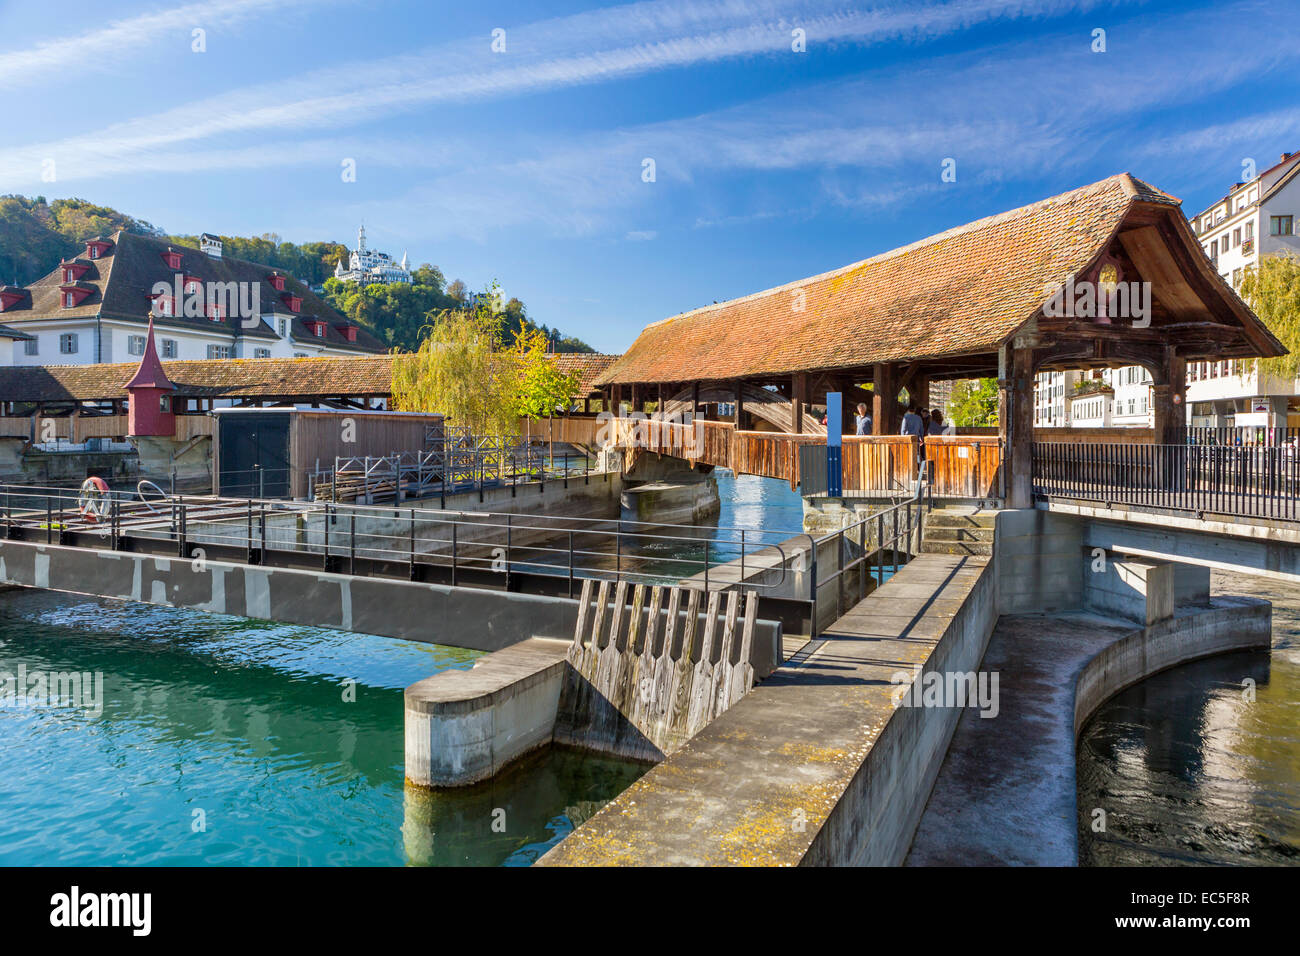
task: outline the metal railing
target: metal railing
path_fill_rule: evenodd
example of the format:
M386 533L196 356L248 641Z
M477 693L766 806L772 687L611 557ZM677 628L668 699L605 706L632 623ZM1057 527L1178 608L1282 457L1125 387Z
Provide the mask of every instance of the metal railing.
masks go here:
M1057 497L1160 509L1295 521L1300 519L1300 454L1294 441L1256 444L1222 444L1197 440L1177 444L1105 443L1034 443L1033 486L1035 495L1044 498Z
M868 582L878 588L913 556L919 553L923 534L925 513L933 508L932 488L929 479L928 462L922 461L909 498L873 514L849 526L818 539L813 549L825 542L834 542L837 566L834 571L823 576L814 575L814 587L819 587L838 580L849 574L857 574L857 595L866 596ZM836 590L837 601L842 601L843 587Z
M521 483L578 476L586 478L599 472L584 454L548 455L544 449L513 436L491 438L454 435L429 440L431 447L419 452L397 452L383 456L336 457L331 468L318 463L307 474L307 496L309 500L354 501L369 504L385 500L402 501L457 493L462 491L501 487L517 488Z
M112 490L90 499L74 488L0 485L0 511L5 539L195 556L291 567L312 566L335 572L384 576L515 590L523 578L545 593L573 593L584 577L721 590L746 579L755 569L775 571L770 580L748 585L760 589L782 588L792 557L783 546L784 535L748 529L654 524L624 519L592 519L256 499L170 495L159 490L145 497L129 491Z
M743 585L795 610L816 634L819 593L848 574L858 575L857 598L866 595L868 578L878 587L920 548L928 484L923 471L911 498L821 538L805 534L808 548L791 547L789 534L748 528L657 524L618 518L576 518L272 499L175 495L151 485L146 493L117 489L90 496L78 489L0 484L0 528L5 539L333 572L574 597L585 578L677 585L709 592ZM834 570L819 574L819 553L833 552ZM837 588L836 611L843 611L844 588Z

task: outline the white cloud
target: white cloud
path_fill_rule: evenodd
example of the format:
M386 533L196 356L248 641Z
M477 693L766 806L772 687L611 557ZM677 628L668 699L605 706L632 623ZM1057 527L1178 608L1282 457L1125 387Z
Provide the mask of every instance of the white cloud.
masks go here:
M172 34L188 48L192 28L209 29L230 26L253 17L274 13L280 8L326 2L331 0L203 0L174 8L117 20L104 27L75 35L37 42L0 55L0 90L36 84L71 71L83 76L87 71L108 70L123 57L137 55L160 37ZM69 24L55 16L50 25L64 28Z
M286 81L245 88L53 142L0 150L0 179L27 183L47 158L55 159L64 176L106 176L130 170L150 151L216 138L229 139L258 132L343 127L437 103L506 96L605 81L662 70L749 56L798 56L790 50L792 23L806 30L810 45L870 44L891 41L916 42L959 31L985 21L1053 15L1111 5L1118 0L952 0L946 3L898 4L861 11L845 11L836 0L780 0L688 2L681 0L647 1L507 28L507 54L492 54L487 34L384 60L321 70ZM196 8L222 9L231 17L274 4L314 0L226 0L192 5L171 13L124 21L81 40L107 52L192 20ZM62 44L0 58L0 80L30 67L37 51L57 63L73 53ZM321 94L322 89L347 92Z

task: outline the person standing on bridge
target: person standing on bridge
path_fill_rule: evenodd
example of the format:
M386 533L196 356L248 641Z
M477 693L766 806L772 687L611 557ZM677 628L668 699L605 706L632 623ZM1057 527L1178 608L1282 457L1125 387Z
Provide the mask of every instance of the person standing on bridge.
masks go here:
M857 414L855 418L855 434L860 436L872 434L873 420L865 403L859 403L857 406Z
M952 435L956 433L953 425L944 422L942 413L940 409L936 408L931 410L929 426L926 432L930 435Z
M903 417L900 435L919 438L925 433L925 427L916 402L910 402Z

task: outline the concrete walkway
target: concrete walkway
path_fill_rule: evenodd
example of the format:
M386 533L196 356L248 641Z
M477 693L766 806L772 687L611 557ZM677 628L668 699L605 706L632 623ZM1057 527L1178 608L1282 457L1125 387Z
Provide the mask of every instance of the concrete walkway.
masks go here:
M1231 643L1267 645L1269 616L1267 604L1249 597L1214 597L1210 607L1180 609L1173 619L1144 630L1134 622L1082 611L1001 617L980 669L999 673L999 712L991 720L968 708L963 712L906 861L907 865L1009 865L1072 866L1077 865L1076 726L1134 675L1167 667L1166 654L1183 654L1189 659L1226 650ZM1127 656L1114 653L1126 639L1131 649ZM1102 653L1101 667L1092 662Z
M678 751L661 763L542 858L543 865L774 865L900 862L956 719L932 708L894 708L894 675L917 666L968 669L977 664L992 626L996 603L988 558L922 554Z

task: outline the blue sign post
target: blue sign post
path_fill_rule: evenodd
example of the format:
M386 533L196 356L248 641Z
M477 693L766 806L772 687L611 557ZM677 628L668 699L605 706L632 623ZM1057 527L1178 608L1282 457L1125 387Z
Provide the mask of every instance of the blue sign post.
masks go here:
M827 473L828 497L842 497L842 432L843 428L842 397L840 392L827 393L827 444Z

